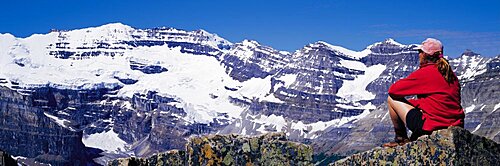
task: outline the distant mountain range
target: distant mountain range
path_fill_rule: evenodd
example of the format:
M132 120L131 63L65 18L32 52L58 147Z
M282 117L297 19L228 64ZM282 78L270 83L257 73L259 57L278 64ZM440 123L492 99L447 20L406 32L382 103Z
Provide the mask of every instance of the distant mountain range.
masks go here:
M38 34L25 38L17 38L9 34L0 34L0 149L27 161L33 160L57 165L72 162L88 163L93 162L102 164L111 159L130 156L145 156L172 149L182 149L188 137L196 135L236 133L246 135L253 135L270 132L285 132L290 139L312 145L317 153L345 155L372 148L392 139L392 129L386 108L387 89L390 85L418 68L418 53L412 49L417 45L405 45L389 39L369 45L363 51L354 51L320 41L309 44L294 52L280 51L251 40L233 43L204 30L188 31L170 28L137 29L118 23L97 27L66 31L54 30L47 34ZM463 55L449 60L462 84L462 105L466 112L466 129L500 143L500 97L500 56L488 58L468 50Z

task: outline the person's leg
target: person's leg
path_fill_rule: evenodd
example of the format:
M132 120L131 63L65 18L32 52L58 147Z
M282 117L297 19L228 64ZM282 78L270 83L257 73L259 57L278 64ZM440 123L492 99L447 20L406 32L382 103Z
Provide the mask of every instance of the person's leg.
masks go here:
M393 124L394 132L395 130L396 139L399 137L405 139L403 138L408 138L406 130L405 124L398 115L395 111L391 105L392 104L388 104L389 112L390 117Z
M404 124L402 125L406 125L406 116L409 111L414 108L405 98L392 98L390 95L387 102L391 116L392 119L393 117L393 115L398 117Z
M388 104L389 112L392 122L393 123L396 136L396 138L406 139L408 138L406 130L406 116L409 110L413 109L414 107L413 106L409 104L407 100L403 98L399 99L393 99L393 98L389 96L388 99Z

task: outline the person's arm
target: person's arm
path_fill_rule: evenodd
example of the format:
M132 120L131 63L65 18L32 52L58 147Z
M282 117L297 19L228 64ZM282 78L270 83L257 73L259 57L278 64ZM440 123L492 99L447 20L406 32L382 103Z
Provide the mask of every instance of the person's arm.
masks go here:
M406 96L425 94L426 90L428 86L428 82L424 80L425 78L425 72L424 74L422 70L418 70L412 73L406 78L401 79L396 82L390 87L388 92L391 97L396 98L402 98Z

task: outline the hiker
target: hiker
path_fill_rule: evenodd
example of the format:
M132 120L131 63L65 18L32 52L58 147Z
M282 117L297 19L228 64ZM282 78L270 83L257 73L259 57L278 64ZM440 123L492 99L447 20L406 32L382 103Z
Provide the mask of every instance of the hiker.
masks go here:
M403 145L418 138L423 135L430 135L433 131L447 128L450 126L464 126L464 112L461 106L460 85L458 79L447 61L443 56L443 47L440 41L429 37L416 48L419 52L420 67L406 78L400 80L396 82L389 88L388 107L391 119L394 126L395 136L394 142L384 143L383 147L394 147L399 145ZM409 139L408 137L406 127L413 132ZM405 97L417 95L417 99L405 99Z

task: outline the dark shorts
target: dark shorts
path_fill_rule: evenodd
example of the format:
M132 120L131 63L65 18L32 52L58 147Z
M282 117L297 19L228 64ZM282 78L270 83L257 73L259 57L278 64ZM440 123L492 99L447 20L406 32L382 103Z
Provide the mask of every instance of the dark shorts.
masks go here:
M423 135L429 135L433 132L423 130L422 128L425 121L426 120L422 120L422 117L423 115L420 109L418 108L413 108L407 113L406 118L407 127L412 131L412 136L411 134L410 140L414 141L415 140L419 137Z

